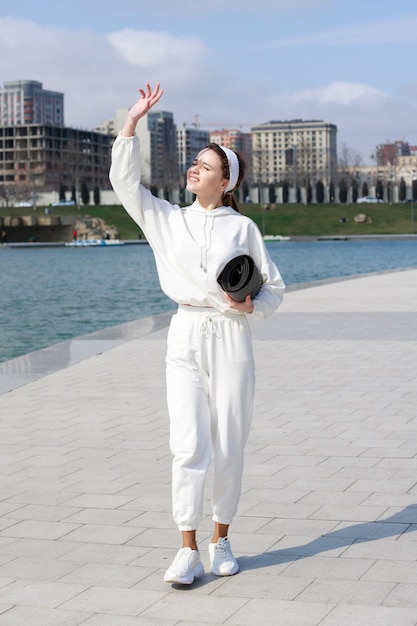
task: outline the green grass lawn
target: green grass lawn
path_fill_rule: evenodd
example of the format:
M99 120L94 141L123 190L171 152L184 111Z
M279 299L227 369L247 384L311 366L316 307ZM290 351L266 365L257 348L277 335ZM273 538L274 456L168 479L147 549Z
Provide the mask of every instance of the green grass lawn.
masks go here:
M276 205L275 209L262 210L258 204L242 204L240 208L242 213L252 218L262 230L265 225L264 234L297 237L303 237L365 235L395 235L411 233L411 204L374 204L347 205L335 204L330 205L318 204L305 206L300 204ZM88 215L104 219L107 224L116 226L122 239L137 239L140 231L134 222L120 205L110 206L83 206L79 209L70 207L54 207L51 213L55 215ZM18 209L1 207L0 212L0 217L8 215L25 215L30 214L30 209ZM353 217L360 213L364 213L371 219L373 223L355 224ZM348 221L344 223L339 222L340 217L345 217ZM43 215L43 208L38 208L37 212ZM414 213L417 221L417 202Z
M255 220L261 228L263 219L265 226L265 234L272 235L316 237L323 236L410 234L411 232L411 205L407 204L390 205L386 204L377 204L343 205L339 204L325 205L285 205L277 205L276 210L265 210L262 221L262 210L256 205L244 205L241 212ZM364 212L372 221L371 223L357 224L354 220L354 216ZM339 223L340 216L346 218L347 222Z

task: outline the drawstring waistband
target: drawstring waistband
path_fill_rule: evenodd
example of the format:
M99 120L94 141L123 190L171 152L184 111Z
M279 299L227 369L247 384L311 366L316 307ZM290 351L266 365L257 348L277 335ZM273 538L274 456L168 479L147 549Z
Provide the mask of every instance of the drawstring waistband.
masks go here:
M213 335L220 337L222 336L221 331L221 322L236 320L245 317L241 315L223 313L211 307L201 307L185 304L180 304L178 307L178 313L182 314L183 313L195 317L196 321L199 325L199 329L202 335L206 336L207 338Z
M208 337L212 334L217 334L218 327L217 326L216 322L213 318L212 316L208 316L201 324L200 327L200 332L207 337Z

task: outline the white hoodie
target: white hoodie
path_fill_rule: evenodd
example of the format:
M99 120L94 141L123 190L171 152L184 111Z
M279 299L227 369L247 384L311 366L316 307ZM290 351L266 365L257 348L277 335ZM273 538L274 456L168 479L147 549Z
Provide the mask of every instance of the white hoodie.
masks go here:
M142 229L154 253L161 288L168 297L179 304L187 304L200 307L211 307L221 312L242 314L229 306L226 296L217 282L217 278L227 262L241 254L250 255L261 273L264 282L258 294L253 300L254 310L250 317L258 319L266 318L277 309L282 300L285 286L278 269L271 259L257 225L249 218L240 214L230 207L222 207L208 211L195 202L185 209L156 197L140 184L140 148L138 136L126 137L119 134L113 145L110 181L123 206L132 218Z

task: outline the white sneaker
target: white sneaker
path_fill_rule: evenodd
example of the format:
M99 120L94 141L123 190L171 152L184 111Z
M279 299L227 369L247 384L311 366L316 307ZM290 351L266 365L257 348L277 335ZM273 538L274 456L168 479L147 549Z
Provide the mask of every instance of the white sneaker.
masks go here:
M197 578L204 573L204 568L199 552L188 547L179 550L173 562L164 575L164 581L169 582L183 584L192 584L195 578Z
M219 538L217 543L209 543L209 553L212 573L217 576L230 576L236 574L239 570L239 565L232 552L229 540L226 536L225 538Z

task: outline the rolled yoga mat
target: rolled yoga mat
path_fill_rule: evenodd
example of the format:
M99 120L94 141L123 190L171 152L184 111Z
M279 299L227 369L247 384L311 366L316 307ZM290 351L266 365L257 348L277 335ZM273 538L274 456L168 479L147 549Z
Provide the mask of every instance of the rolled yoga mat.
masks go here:
M258 293L262 284L262 277L253 260L249 255L240 255L228 262L220 274L217 281L223 290L230 295L232 299L238 302L243 302L249 293L253 299Z

